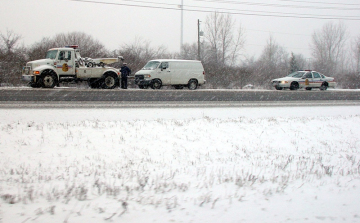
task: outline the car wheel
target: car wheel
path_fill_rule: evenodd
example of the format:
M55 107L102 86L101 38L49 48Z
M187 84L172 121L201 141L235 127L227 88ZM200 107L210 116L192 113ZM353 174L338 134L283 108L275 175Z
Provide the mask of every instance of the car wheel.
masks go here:
M299 84L296 82L292 82L290 86L290 90L298 90L299 88Z
M151 88L154 89L160 89L162 87L162 83L161 80L157 79L153 80L153 81L151 85Z
M198 83L196 80L190 80L188 83L188 88L189 90L193 90L197 89Z
M276 86L275 89L278 90L283 90L283 88L281 87Z
M324 83L320 86L320 90L327 90L328 84L326 82Z
M304 89L308 90L312 90L312 88L311 87L307 87Z

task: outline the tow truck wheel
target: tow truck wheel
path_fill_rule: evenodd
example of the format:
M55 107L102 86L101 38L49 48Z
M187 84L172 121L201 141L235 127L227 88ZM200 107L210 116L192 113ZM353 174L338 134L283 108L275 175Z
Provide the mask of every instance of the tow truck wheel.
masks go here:
M101 86L105 89L112 89L116 87L117 86L118 86L119 81L117 76L114 74L106 74L103 82L103 86Z
M31 82L29 83L30 87L35 88L40 88L42 86L41 82L41 78L38 78L36 82Z
M42 76L42 80L41 82L43 87L46 88L54 88L57 83L55 74L52 72L46 72L48 73L44 73L46 74Z

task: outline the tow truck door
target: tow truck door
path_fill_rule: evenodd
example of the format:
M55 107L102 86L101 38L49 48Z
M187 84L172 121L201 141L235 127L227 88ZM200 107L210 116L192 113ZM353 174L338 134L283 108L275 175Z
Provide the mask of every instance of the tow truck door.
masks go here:
M67 75L75 75L74 56L74 51L68 50L59 50L56 62L56 71L58 75L66 76Z

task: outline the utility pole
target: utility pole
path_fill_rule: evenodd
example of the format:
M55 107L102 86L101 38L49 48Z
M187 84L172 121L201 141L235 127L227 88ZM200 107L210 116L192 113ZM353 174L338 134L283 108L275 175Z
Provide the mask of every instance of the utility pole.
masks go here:
M180 46L180 51L182 54L183 42L183 0L181 0L181 34L180 43L181 41Z
M198 18L198 60L201 60L200 51L201 53L200 48L200 21Z

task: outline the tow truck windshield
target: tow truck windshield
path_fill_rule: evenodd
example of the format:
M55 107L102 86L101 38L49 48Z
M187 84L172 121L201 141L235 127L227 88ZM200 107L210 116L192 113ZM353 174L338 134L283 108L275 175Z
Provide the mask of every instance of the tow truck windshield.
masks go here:
M141 69L146 70L153 70L157 68L160 63L159 61L150 61Z
M55 59L57 54L58 50L51 50L49 51L48 51L46 55L46 59Z

